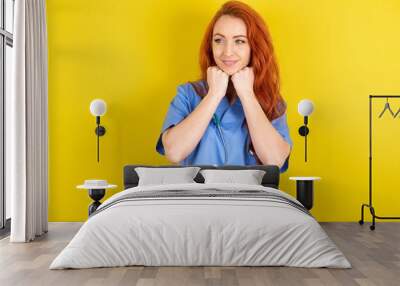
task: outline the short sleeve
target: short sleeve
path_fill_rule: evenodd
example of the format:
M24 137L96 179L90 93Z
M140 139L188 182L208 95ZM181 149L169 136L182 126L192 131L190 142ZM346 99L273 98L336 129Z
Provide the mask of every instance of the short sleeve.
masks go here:
M162 125L161 132L156 145L156 149L160 154L165 155L165 150L161 139L164 131L171 127L176 125L182 121L182 120L188 116L191 111L191 106L189 98L186 90L183 85L179 85L177 89L177 94L174 98L170 104L167 114Z
M271 122L274 127L288 144L289 144L291 149L292 149L293 143L290 137L289 128L288 129L287 118L286 113L275 119ZM289 161L290 153L281 169L280 170L281 173L285 172L288 168L289 164Z

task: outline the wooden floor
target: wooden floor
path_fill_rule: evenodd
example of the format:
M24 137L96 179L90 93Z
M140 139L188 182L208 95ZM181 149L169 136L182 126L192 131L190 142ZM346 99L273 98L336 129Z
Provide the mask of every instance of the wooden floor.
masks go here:
M69 286L82 285L138 285L142 286L159 285L175 286L184 285L225 285L229 286L240 285L345 285L400 285L400 223L378 223L377 228L374 232L369 230L368 225L361 226L356 223L321 223L323 227L349 260L354 268L348 270L338 269L313 269L282 267L129 267L74 270L48 270L49 264L79 229L82 223L50 223L48 234L31 243L10 244L8 237L0 241L0 286L35 285Z

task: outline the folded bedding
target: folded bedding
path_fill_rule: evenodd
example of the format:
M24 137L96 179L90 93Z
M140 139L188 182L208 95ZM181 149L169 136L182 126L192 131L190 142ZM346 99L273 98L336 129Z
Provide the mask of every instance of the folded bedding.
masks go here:
M184 184L153 185L139 186L125 190L107 199L89 218L71 241L50 265L50 269L110 267L135 265L154 266L277 266L351 268L350 264L319 224L301 204L291 196L279 190L259 185L216 183L208 184L186 183Z

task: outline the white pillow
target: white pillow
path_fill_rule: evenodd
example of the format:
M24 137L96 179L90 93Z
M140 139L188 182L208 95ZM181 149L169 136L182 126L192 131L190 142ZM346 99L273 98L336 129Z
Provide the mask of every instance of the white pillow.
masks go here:
M257 185L261 185L264 176L266 172L262 170L255 170L251 169L247 170L222 170L206 169L200 171L201 175L205 178L205 183L233 183L244 184Z
M138 175L139 179L138 186L151 185L156 185L175 184L192 183L196 183L193 179L195 178L200 169L199 167L188 167L156 168L138 167L134 169Z

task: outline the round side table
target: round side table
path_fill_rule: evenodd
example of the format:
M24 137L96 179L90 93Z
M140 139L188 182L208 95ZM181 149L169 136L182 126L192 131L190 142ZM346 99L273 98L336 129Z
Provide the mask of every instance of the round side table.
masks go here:
M309 210L311 210L313 206L313 183L315 180L319 180L322 178L318 177L291 177L288 179L297 181L296 182L296 199L303 204L303 206Z
M87 189L88 191L89 197L93 200L93 204L89 205L88 212L89 216L94 212L97 210L97 209L101 204L100 200L104 197L106 190L107 189L111 188L115 188L118 186L116 185L107 184L107 181L103 180L100 180L105 183L99 184L91 184L87 182L90 180L86 180L84 185L78 185L77 188L80 189ZM93 180L96 181L101 181L99 180Z

